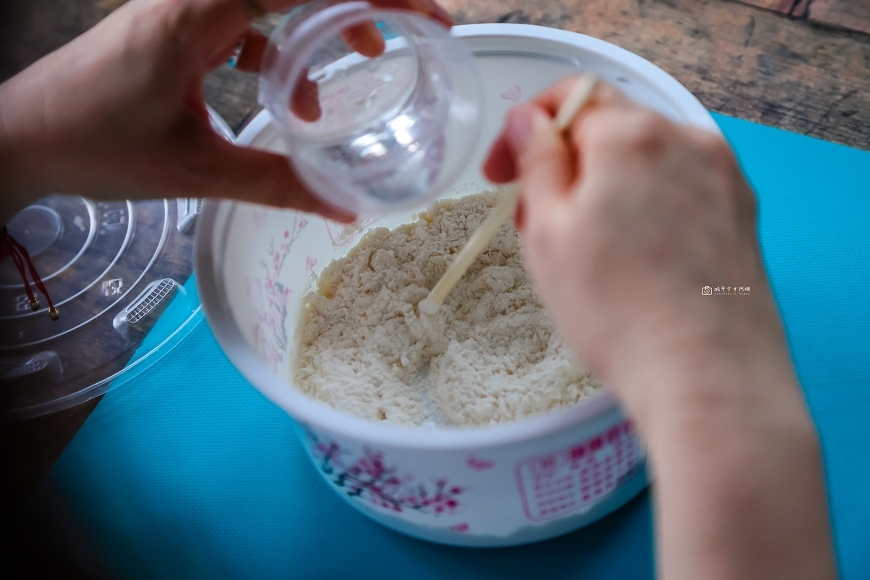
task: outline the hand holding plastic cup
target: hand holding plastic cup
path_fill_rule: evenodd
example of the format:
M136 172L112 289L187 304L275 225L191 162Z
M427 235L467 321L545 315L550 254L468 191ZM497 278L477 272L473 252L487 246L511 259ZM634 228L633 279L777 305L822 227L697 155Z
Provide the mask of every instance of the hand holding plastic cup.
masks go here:
M289 150L289 157L305 183L325 201L343 211L360 214L384 214L422 207L442 194L466 167L470 153L476 148L482 122L482 87L470 51L439 22L409 11L379 9L363 2L333 4L321 0L295 9L282 20L271 35L261 69L259 99L275 119Z

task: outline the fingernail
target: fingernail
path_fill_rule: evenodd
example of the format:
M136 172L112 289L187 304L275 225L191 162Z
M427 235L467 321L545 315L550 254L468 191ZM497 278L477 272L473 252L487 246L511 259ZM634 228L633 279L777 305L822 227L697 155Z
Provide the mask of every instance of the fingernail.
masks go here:
M521 155L527 148L532 133L534 118L534 110L530 107L520 106L510 111L507 121L507 125L505 135L512 150L515 155Z

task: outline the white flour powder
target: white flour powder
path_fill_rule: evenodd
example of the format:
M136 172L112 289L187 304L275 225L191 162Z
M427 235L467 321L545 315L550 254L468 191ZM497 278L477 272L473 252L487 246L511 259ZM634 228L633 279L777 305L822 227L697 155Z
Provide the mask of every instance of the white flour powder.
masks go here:
M421 321L417 307L496 202L495 193L483 193L441 202L415 222L390 230L381 227L368 233L346 256L331 262L319 277L317 291L307 295L298 330L292 379L299 389L341 411L369 420L411 425L481 425L512 421L577 402L595 393L602 385L578 367L533 290L522 263L519 238L512 223L504 224L487 249L452 291L434 319Z

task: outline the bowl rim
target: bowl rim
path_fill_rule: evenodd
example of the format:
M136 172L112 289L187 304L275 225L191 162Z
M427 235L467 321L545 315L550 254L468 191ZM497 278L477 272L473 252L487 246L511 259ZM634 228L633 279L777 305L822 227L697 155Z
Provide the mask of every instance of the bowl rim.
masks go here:
M222 266L216 263L214 251L216 229L231 220L239 202L225 200L206 200L198 222L195 243L195 258L197 285L206 319L223 351L243 375L256 389L286 412L296 421L350 439L392 448L438 450L478 450L483 447L494 447L545 436L609 414L621 418L622 414L615 396L607 389L583 402L515 422L483 426L440 429L377 423L342 413L296 390L264 365L249 347L229 308L222 286L216 282L223 279ZM670 98L676 101L693 126L722 134L712 116L686 88L660 68L639 56L607 42L574 32L523 24L473 24L453 27L453 34L460 37L516 36L554 41L594 52L599 56L614 59L644 76ZM235 141L239 145L248 146L271 122L271 114L264 109L244 128ZM226 239L222 236L217 254L223 256Z

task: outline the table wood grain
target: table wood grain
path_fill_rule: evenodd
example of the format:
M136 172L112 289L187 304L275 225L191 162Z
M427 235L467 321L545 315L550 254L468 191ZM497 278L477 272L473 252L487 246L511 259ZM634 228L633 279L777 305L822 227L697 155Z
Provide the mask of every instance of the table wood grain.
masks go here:
M634 52L655 63L683 83L711 110L863 149L870 149L870 34L870 2L861 0L546 0L444 0L458 24L485 22L520 22L560 28L599 37ZM8 78L45 54L73 39L120 5L125 0L5 0L0 3L0 79ZM2 427L4 462L20 489L32 489L62 452L96 404L96 400L67 411L32 421ZM207 77L204 88L206 99L237 132L257 113L255 76L222 67ZM269 19L259 25L268 28Z
M744 3L766 9L775 11L794 18L807 20L813 24L835 27L858 32L870 33L870 2L863 0L738 0Z
M870 34L870 3L866 0L814 0L809 4L806 16L810 21L825 24L836 26L846 29L862 32Z

